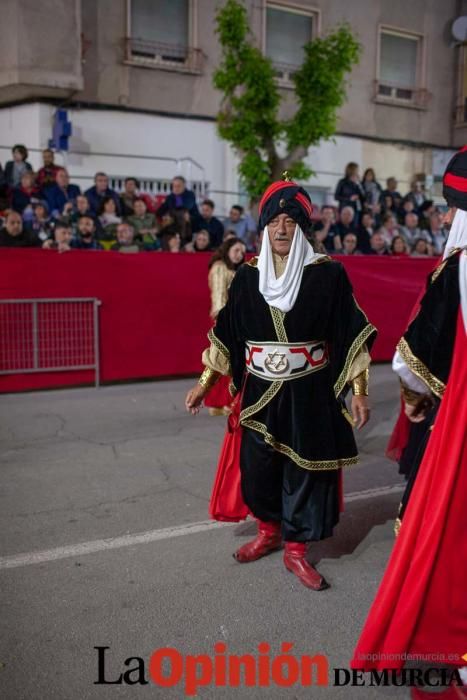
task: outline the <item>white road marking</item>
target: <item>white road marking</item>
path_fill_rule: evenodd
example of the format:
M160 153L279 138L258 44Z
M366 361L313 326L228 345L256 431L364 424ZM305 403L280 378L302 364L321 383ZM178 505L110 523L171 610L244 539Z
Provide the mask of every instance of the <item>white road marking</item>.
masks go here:
M66 558L83 556L88 554L169 539L173 538L227 527L231 527L238 523L221 523L209 520L160 529L125 535L111 538L101 539L44 550L21 554L0 557L0 569L8 569L54 561ZM350 493L345 496L345 502L350 502L368 499L404 491L404 486L395 485L376 488L363 491Z

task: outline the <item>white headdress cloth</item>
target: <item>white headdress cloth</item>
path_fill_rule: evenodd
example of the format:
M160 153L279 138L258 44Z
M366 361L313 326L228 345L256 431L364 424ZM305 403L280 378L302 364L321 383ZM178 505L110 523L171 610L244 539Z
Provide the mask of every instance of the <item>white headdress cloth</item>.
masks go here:
M302 230L297 224L284 273L277 279L275 273L271 243L269 238L268 227L264 228L262 244L257 266L259 271L259 290L268 305L275 307L286 313L294 306L300 287L304 267L317 259L325 256L315 253L312 246L307 240Z
M454 248L467 248L467 211L457 209L451 227L449 235L444 252L443 259L445 259ZM467 254L464 250L460 257L459 264L459 281L462 313L465 328L467 333Z

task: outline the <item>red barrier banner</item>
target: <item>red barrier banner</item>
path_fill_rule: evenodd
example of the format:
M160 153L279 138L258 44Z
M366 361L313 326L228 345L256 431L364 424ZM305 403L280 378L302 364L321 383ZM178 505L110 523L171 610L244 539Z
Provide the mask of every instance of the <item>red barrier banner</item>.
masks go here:
M97 251L73 251L62 255L54 251L3 249L0 254L0 299L63 298L94 297L100 300L100 339L101 381L106 382L195 374L201 370L201 352L208 345L206 335L210 327L209 312L210 301L207 281L209 254L187 254L153 253L127 254ZM390 361L396 344L403 333L410 313L429 273L437 262L433 259L395 258L387 256L338 257L344 265L352 282L357 300L379 332L372 354L374 361ZM54 372L39 374L0 375L0 392L5 392L88 383L93 381L93 373L88 370L69 372Z

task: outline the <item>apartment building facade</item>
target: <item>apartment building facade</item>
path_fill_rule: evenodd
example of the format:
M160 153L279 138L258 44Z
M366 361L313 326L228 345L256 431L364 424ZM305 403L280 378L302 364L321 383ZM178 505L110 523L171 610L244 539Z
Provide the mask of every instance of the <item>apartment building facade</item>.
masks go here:
M21 142L36 150L45 147L52 134L53 115L58 106L66 110L73 127L69 153L62 156L74 178L86 185L95 170L105 170L117 180L130 173L152 185L162 186L178 171L195 183L206 186L223 211L242 196L235 154L217 135L215 120L221 95L212 87L212 73L221 58L215 30L215 13L222 0L41 0L4 0L0 39L0 162L6 161L10 144ZM357 161L362 169L373 166L381 183L390 175L399 178L401 191L407 191L412 177L424 173L428 189L439 195L439 179L452 152L467 140L467 44L452 37L452 22L467 12L467 0L245 0L253 41L272 59L283 100L283 114L293 113L294 103L291 75L302 59L304 43L309 39L326 33L345 20L351 25L363 47L360 62L351 73L335 139L310 149L307 159L315 174L306 185L317 203L332 200L334 187L348 161ZM33 150L32 163L39 163L39 153Z

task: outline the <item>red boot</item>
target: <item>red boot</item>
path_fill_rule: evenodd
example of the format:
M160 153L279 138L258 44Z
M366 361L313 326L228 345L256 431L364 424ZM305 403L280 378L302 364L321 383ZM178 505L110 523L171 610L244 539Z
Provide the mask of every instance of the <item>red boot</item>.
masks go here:
M307 587L317 591L326 589L330 587L326 581L319 573L306 559L306 555L307 547L306 543L298 542L285 542L284 563L286 568L297 576L303 584Z
M282 547L281 534L281 524L278 522L266 522L258 520L258 533L256 537L253 541L247 543L238 549L233 555L236 560L241 563L245 563L254 561Z

